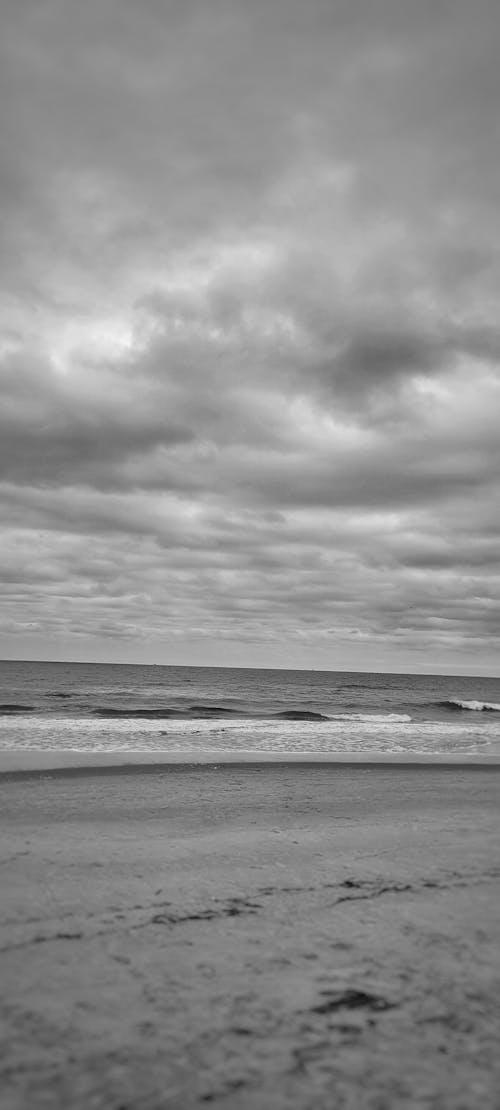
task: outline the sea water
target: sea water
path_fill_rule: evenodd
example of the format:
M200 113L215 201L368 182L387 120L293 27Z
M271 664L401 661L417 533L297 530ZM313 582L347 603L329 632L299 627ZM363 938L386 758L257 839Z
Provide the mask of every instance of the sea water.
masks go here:
M500 681L492 678L287 670L0 661L0 749L99 752L195 753L200 752L275 754L396 753L422 755L500 755Z

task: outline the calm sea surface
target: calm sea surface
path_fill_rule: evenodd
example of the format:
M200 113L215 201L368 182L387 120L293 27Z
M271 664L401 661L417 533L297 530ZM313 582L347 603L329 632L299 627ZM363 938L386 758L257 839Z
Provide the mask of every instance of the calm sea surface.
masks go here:
M192 752L200 751L302 753L358 752L500 754L500 680L488 678L303 671L22 662L0 662L0 749L99 751Z

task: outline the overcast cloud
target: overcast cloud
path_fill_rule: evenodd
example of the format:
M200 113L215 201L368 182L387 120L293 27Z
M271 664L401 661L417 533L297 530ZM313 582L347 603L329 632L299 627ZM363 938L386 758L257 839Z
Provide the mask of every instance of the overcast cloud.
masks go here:
M4 0L1 17L0 120L1 409L0 414L1 590L0 655L23 657L498 673L499 624L500 322L500 5L493 0L192 0Z

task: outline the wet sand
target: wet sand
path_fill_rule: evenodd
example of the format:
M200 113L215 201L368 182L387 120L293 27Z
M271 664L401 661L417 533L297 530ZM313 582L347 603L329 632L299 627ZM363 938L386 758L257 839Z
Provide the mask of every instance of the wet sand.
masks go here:
M4 1110L153 1110L212 1106L238 1110L431 1108L435 1110L491 1110L498 1107L500 1008L500 775L498 767L268 764L84 769L0 776L2 915L1 936L1 1079Z

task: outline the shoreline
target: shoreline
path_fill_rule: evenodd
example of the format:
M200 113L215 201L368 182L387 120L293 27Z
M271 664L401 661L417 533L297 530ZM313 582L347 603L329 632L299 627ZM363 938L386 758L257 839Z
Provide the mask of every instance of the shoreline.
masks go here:
M325 767L344 766L356 768L380 767L480 769L500 769L500 755L449 753L395 753L374 751L350 752L272 752L250 751L231 752L218 750L171 752L122 751L118 752L106 751L84 752L69 749L61 751L54 749L5 749L0 752L0 776L28 776L48 772L64 776L78 774L148 773L177 768L190 769L212 768L216 765L232 768L279 766Z

